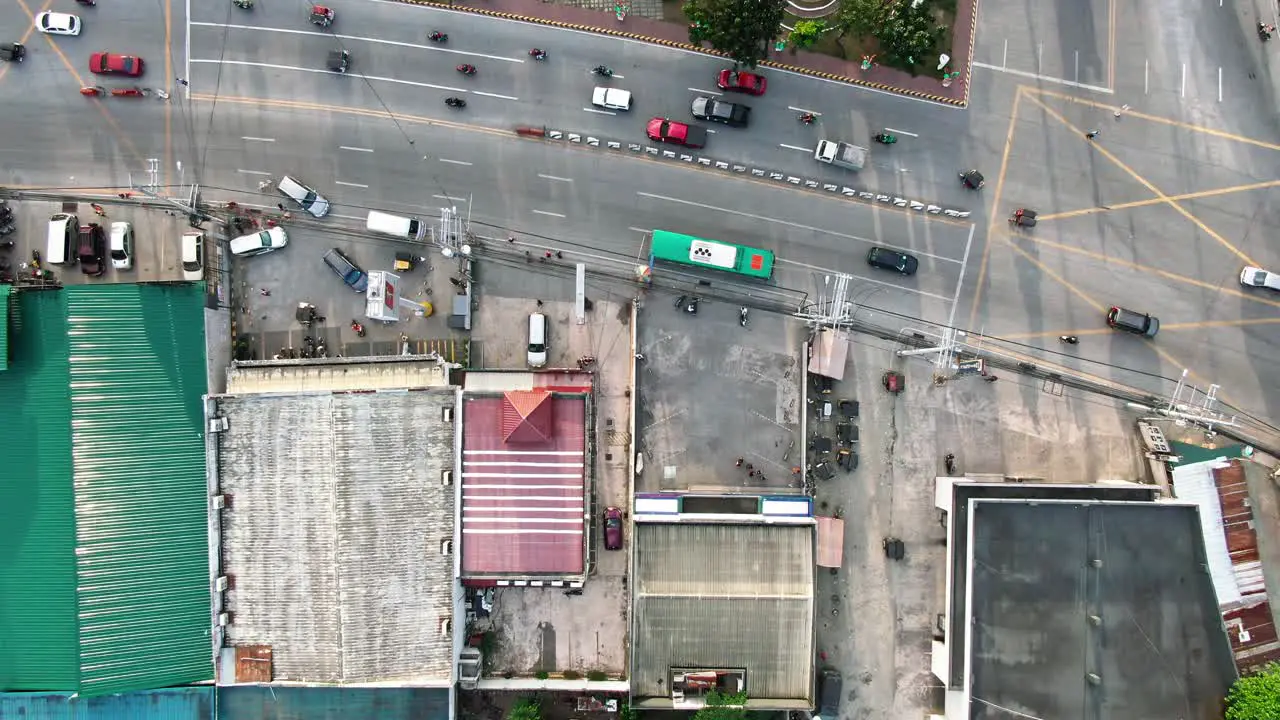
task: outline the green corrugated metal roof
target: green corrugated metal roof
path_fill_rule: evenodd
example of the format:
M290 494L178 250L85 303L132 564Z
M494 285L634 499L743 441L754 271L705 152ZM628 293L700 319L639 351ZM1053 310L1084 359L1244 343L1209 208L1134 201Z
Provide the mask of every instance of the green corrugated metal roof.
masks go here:
M11 339L15 354L11 370L0 374L0 389L18 419L0 429L10 456L0 470L0 551L0 563L0 657L0 689L74 690L88 696L209 680L212 676L205 471L201 400L205 385L203 287L181 285L100 285L18 295L22 324Z
M15 355L9 369L0 374L0 394L6 410L0 428L0 444L5 450L0 466L0 688L14 690L74 689L77 685L77 646L74 502L70 479L71 458L66 311L63 294L47 290L19 293L11 305L19 330L10 340Z
M91 698L64 693L0 693L0 718L24 718L28 720L214 720L215 690L211 685L125 693Z
M81 694L94 695L202 681L212 678L206 473L201 401L206 385L202 287L186 285L104 285L66 289L70 343L72 440L77 521L80 628Z
M13 310L10 303L13 297L13 285L0 285L0 371L7 369L8 365L8 336L10 316Z

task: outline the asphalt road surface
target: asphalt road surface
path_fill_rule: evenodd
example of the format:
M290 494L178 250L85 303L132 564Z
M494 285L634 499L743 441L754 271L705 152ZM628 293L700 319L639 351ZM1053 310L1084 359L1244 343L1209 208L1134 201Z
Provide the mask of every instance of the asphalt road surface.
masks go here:
M338 21L329 31L307 23L307 2L261 3L250 13L220 2L195 4L188 19L181 5L106 3L85 12L81 38L29 37L29 59L0 78L10 140L0 151L6 183L25 186L96 187L200 182L204 198L274 206L279 197L258 191L259 183L287 172L308 182L335 202L330 224L354 231L369 208L431 216L445 203L467 207L483 233L562 249L582 260L617 264L645 255L644 231L660 227L777 250L779 284L819 296L831 270L852 273L858 301L933 323L951 323L1008 339L1020 353L1043 355L1153 391L1168 388L1145 374L1175 377L1185 366L1200 383L1222 383L1224 398L1266 417L1280 415L1272 315L1278 299L1245 290L1234 280L1243 264L1280 267L1270 235L1280 139L1274 125L1274 100L1249 8L1200 7L1176 13L1149 1L1120 9L1100 0L1025 8L1004 0L983 2L970 108L964 111L769 70L765 97L723 96L753 107L749 129L712 128L707 157L974 211L967 224L866 205L816 192L647 157L611 157L603 150L557 146L515 137L516 125L542 126L643 143L645 121L656 114L687 121L693 97L713 94L721 60L640 43L390 2L362 0L337 6ZM872 133L888 128L901 139L894 147L874 146L868 168L853 174L814 163L808 151L821 136L867 144ZM139 54L149 63L141 81L96 78L87 72L88 53L100 49ZM1152 342L1106 330L1101 317L1112 303L1159 315L1164 329ZM873 243L909 250L921 258L921 274L909 279L871 270L862 259ZM84 98L76 89L91 83L168 88L170 101ZM601 83L629 89L636 97L633 112L608 114L589 107L591 89ZM1043 219L1031 232L1011 232L1003 218L1019 205L1038 209ZM961 189L956 171L981 168L989 180L980 194ZM325 70L326 55L336 48L352 53L351 71L344 76ZM5 11L10 28L31 22L16 5ZM1065 332L1083 338L1063 355L1055 337ZM821 114L813 127L796 122L801 109ZM469 107L457 112L442 103L449 96L464 97ZM451 34L444 46L425 39L435 27ZM603 62L617 74L605 81L589 71ZM550 51L544 63L526 55L533 45ZM460 62L478 66L475 77L454 72ZM1103 132L1092 144L1082 134L1095 127ZM511 283L489 292L523 292Z

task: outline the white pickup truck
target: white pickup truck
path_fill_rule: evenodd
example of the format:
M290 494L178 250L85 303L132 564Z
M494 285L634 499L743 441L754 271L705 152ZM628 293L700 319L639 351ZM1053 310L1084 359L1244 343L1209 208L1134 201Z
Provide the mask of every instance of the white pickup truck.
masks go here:
M864 166L868 152L866 148L838 141L820 140L815 148L814 157L817 161L851 170L859 170Z

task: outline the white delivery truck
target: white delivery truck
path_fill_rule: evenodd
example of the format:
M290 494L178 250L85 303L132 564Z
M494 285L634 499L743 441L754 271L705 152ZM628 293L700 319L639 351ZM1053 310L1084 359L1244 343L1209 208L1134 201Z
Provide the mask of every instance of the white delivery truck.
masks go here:
M838 141L820 140L815 148L814 157L817 161L851 170L859 170L864 166L868 152L866 148Z

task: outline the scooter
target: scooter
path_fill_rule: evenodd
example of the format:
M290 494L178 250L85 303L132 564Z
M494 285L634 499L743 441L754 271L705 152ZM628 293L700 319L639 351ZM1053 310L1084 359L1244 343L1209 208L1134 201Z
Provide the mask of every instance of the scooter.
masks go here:
M362 324L353 319L350 325L351 329L356 333L358 337L365 337L365 330Z
M684 308L685 312L692 315L696 315L698 310L699 298L695 296L689 298Z
M587 355L583 355L578 359L577 363L580 369L585 369L596 362L595 356Z
M748 322L748 315L749 309L745 306L740 307L740 326L746 327Z
M529 50L529 55L535 59L539 61L543 61L547 59L547 55L546 51L536 48Z
M876 142L888 145L894 144L897 142L897 138L890 134L881 132L873 136L873 138Z
M80 94L87 96L103 96L107 94L106 89L100 86L85 86L80 89Z
M140 88L135 87L133 88L117 88L110 90L110 95L114 97L143 97L146 93Z
M246 10L252 10L254 6L253 0L232 0L232 3L237 7Z
M600 65L593 68L592 72L597 75L605 77L613 77L613 71L605 65Z
M803 124L810 125L814 123L816 119L816 115L812 113L806 113L801 113L798 118Z
M437 31L433 31L427 36L430 41L441 43L446 43L448 40L448 35L444 33Z
M0 243L0 249L5 251L12 250L15 246L15 242L11 240Z
M1257 31L1260 39L1264 42L1270 39L1272 34L1274 31L1275 27L1259 21Z
M41 269L42 263L42 259L41 255L37 249L33 249L32 254L31 267L36 270Z
M456 70L461 73L465 75L473 75L477 72L475 66L468 64L464 64L456 66Z
M455 97L449 97L451 98L446 98L445 103L447 105L454 108L461 109L466 107L466 103L463 99Z

